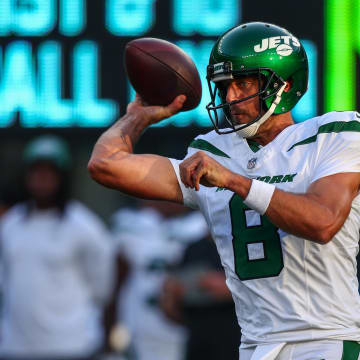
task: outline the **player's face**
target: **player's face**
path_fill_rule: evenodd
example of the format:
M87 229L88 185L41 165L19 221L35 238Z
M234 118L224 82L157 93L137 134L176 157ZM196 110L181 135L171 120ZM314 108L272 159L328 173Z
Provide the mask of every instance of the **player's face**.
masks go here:
M37 200L50 200L54 198L60 186L60 177L58 172L52 164L39 162L31 166L27 173L26 180L26 186L29 192L30 196Z
M259 82L257 76L246 76L230 81L227 85L226 101L229 102L242 99L255 94L259 91ZM230 110L232 119L234 123L239 124L243 124L247 123L256 118L259 114L260 109L259 98L258 96L252 98L242 102L231 105Z

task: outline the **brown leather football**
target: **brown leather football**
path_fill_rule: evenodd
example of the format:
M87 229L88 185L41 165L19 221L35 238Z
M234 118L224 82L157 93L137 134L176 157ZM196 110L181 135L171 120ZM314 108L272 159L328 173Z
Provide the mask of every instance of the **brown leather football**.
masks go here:
M182 109L184 111L193 109L200 103L202 92L201 81L196 66L190 57L181 49L177 46L167 41L156 38L140 38L131 41L126 45L124 58L125 68L130 82L137 93L150 105L167 105L171 103L175 97L181 94L185 94L187 98Z

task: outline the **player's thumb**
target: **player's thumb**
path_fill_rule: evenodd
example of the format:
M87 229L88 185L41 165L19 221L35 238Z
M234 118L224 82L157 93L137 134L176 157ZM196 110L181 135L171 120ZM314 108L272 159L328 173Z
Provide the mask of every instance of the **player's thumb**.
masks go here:
M186 96L184 95L179 95L174 99L172 103L167 106L167 111L168 109L169 115L167 116L171 116L175 114L181 110L186 100Z

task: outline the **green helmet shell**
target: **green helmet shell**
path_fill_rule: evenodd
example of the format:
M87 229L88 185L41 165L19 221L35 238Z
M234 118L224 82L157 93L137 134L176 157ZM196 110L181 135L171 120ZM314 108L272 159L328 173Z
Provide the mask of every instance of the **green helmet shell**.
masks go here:
M61 170L69 170L71 163L71 157L69 149L67 143L60 138L56 136L52 135L43 135L29 142L25 148L23 156L26 164L30 165L38 161L47 161L52 163L56 166Z
M261 22L253 22L234 27L221 36L213 47L210 57L209 64L216 68L219 64L229 62L231 63L233 76L245 75L249 74L258 69L265 79L270 81L268 85L267 94L271 94L278 84L276 79L271 78L271 72L265 69L269 69L284 81L289 81L291 85L290 90L282 93L281 101L274 110L274 114L279 114L287 112L291 110L305 93L307 89L308 79L308 63L305 51L298 39L285 29L275 25ZM264 98L265 107L269 108L274 99L274 96ZM216 82L216 72L218 75L222 71L215 71L209 80Z

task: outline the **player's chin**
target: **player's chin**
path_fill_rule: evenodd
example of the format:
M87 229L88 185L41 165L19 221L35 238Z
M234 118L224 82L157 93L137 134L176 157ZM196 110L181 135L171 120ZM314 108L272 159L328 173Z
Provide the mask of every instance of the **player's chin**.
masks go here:
M241 113L234 113L230 115L232 116L231 117L232 121L235 125L243 125L247 123L251 120L247 114Z

